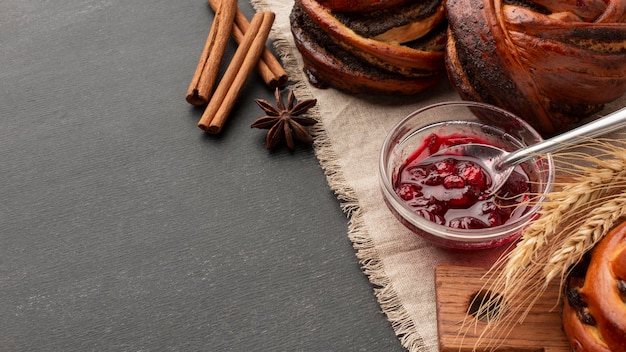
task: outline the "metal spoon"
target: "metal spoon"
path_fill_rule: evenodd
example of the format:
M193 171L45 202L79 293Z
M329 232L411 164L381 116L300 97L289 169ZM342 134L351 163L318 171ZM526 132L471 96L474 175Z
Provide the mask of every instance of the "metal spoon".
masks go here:
M541 153L549 153L616 130L622 127L626 127L626 107L594 121L530 146L511 152L507 152L499 148L489 145L477 143L462 144L446 148L425 159L422 163L428 162L432 158L440 158L446 155L471 156L479 159L492 177L492 182L489 194L497 192L505 183L517 165Z

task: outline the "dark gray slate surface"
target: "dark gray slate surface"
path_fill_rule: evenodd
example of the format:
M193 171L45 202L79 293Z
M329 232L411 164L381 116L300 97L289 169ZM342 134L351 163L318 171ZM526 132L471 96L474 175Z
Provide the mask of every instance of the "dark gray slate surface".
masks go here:
M398 351L403 350L378 306L367 278L362 274L347 235L347 221L329 187L311 149L265 151L263 131L248 127L262 112L252 100L272 96L255 75L251 79L221 136L205 136L196 126L202 111L189 106L183 99L213 16L205 1L2 0L0 8L0 351ZM245 1L239 4L249 15L252 7Z

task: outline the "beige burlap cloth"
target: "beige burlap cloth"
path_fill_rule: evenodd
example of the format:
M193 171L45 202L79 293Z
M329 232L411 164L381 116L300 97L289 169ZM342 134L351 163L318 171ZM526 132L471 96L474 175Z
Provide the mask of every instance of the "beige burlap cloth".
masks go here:
M487 266L496 254L451 252L432 246L409 231L395 219L384 203L379 189L378 176L378 159L381 145L389 130L401 119L418 108L440 101L459 100L459 96L446 81L422 95L410 97L354 97L332 89L318 89L310 85L303 73L301 57L295 47L289 25L289 15L294 1L280 0L256 0L252 3L257 10L270 10L277 13L271 38L288 71L291 80L295 82L294 90L299 99L318 98L317 108L312 111L320 121L315 127L315 150L321 166L325 170L329 185L336 194L349 219L349 237L356 249L364 271L372 284L381 308L392 325L403 346L410 351L438 351L437 338L434 274L435 266L442 264L456 264L478 266ZM626 96L606 107L608 111L616 110L618 106L626 106Z

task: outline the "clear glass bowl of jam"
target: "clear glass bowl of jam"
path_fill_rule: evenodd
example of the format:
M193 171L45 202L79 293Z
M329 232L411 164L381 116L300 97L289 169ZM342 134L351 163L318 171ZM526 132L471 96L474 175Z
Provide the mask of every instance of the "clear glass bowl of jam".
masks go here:
M550 155L539 155L519 165L507 182L495 195L488 192L491 180L489 171L482 167L479 157L454 155L436 158L432 163L427 157L449 146L467 143L485 143L510 151L542 141L542 136L523 120L506 111L491 105L467 101L455 101L434 104L415 111L399 122L389 133L382 146L379 165L380 183L385 202L395 217L410 230L438 246L457 249L486 249L509 243L520 237L522 228L539 216L540 202L552 188L555 175L554 163Z

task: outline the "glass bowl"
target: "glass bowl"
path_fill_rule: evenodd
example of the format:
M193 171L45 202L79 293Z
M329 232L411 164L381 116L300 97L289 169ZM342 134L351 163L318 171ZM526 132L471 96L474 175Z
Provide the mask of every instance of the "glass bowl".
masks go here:
M395 217L410 230L427 240L441 247L460 249L486 249L509 243L519 238L522 229L539 216L539 202L551 191L555 176L554 162L549 154L535 157L519 165L528 177L530 201L525 202L524 211L518 216L503 224L479 229L455 228L434 222L421 216L396 193L394 184L398 179L400 170L409 158L414 158L417 150L424 147L426 139L434 136L471 136L508 151L512 151L542 141L542 136L528 124L511 113L491 105L468 101L453 101L430 105L413 112L402 120L390 131L383 144L380 155L379 170L380 185L386 204Z

